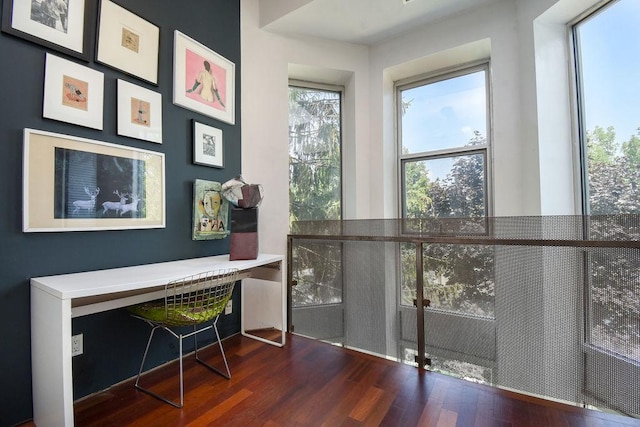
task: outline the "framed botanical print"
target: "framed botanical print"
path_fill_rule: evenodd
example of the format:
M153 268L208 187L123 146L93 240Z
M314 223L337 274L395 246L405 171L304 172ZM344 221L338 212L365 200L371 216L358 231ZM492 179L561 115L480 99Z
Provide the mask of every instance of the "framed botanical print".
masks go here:
M174 79L173 100L174 104L231 124L235 124L235 64L205 46L176 30L174 34Z
M43 117L101 130L103 129L104 76L101 72L47 53L45 59L45 77L43 107Z
M2 31L83 60L89 61L92 47L89 28L90 24L90 9L94 7L96 0L3 0Z
M117 130L119 135L126 136L157 143L162 143L162 98L161 94L128 82L123 80L117 79Z
M223 145L223 139L222 130L203 124L193 120L194 156L194 163L197 164L221 168L224 168Z
M160 28L109 0L101 0L99 18L97 52L97 61L156 85L158 81L159 39Z

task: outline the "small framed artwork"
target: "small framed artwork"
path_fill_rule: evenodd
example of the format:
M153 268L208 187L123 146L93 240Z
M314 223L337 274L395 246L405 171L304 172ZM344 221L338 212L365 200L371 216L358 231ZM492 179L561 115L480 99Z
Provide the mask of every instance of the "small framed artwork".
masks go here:
M229 235L229 226L228 222L229 210L229 203L221 194L222 185L218 182L196 179L194 185L194 202L193 219L192 240L202 240L223 239Z
M156 152L65 135L30 129L24 129L23 201L23 232L91 231L165 227L165 169L164 154Z
M235 124L235 64L203 45L176 30L174 34L174 75L173 102L177 105L230 124Z
M194 154L194 163L197 164L220 168L224 168L223 145L223 139L222 130L203 124L193 120Z
M117 81L117 131L119 135L126 136L157 143L162 143L162 98L161 94L119 79Z
M99 18L97 52L97 61L156 85L158 81L159 27L143 19L109 0L101 0Z
M104 79L103 73L47 53L45 60L45 77L43 107L43 117L52 119L101 130L103 129L103 113Z
M90 58L90 49L91 43L89 27L90 15L89 9L93 7L95 0L3 0L2 31L88 62Z

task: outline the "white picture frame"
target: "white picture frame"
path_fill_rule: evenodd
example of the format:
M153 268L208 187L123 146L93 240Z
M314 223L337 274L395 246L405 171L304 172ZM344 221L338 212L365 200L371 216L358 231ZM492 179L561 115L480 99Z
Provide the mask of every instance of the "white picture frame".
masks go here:
M156 85L158 84L159 37L160 33L159 27L109 0L101 0L99 17L97 51L97 61Z
M25 128L24 132L23 179L23 232L46 232L87 231L162 228L166 227L165 157L163 153L67 135Z
M173 100L174 104L230 124L235 124L235 64L207 47L175 29L174 36L174 55Z
M224 158L223 135L222 130L198 122L193 119L193 135L194 157L194 164L203 165L219 168L224 168Z
M120 135L143 140L160 144L162 143L162 94L142 87L120 79L117 79L117 133Z
M2 31L89 62L92 46L90 32L87 28L90 24L90 16L89 9L93 7L93 0L67 0L64 4L66 10L57 10L55 14L47 14L42 8L42 2L27 0L3 0Z
M101 130L103 129L104 81L104 73L48 53L45 58L45 76L43 106L43 117L64 122Z

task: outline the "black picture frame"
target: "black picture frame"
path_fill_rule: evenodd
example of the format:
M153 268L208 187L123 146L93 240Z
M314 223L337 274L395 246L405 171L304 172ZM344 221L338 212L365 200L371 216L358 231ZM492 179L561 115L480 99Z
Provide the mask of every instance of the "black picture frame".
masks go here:
M192 119L193 151L193 164L202 165L222 169L224 169L224 148L223 133L222 129L216 128L207 124Z
M96 0L68 0L67 8L71 5L82 6L84 10L75 14L76 18L66 24L73 24L71 34L64 36L68 33L59 30L61 39L66 39L79 47L75 49L55 42L56 37L48 37L47 33L55 32L55 29L47 29L51 26L32 18L36 14L31 8L33 0L2 0L2 32L31 42L89 63L93 51L94 39L93 25L91 23L95 20ZM32 21L33 30L21 28L21 24L13 22L14 11L18 13L25 10L28 1L30 16L20 13L22 22Z
M158 87L159 69L159 58L161 27L111 0L99 0L97 18L97 25L95 45L95 61ZM126 39L130 43L125 43Z

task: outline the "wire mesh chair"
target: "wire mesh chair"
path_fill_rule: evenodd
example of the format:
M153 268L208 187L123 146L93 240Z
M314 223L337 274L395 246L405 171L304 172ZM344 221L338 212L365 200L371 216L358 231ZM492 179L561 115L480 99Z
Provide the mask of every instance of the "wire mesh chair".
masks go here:
M226 378L230 380L231 375L217 327L217 322L220 315L224 310L232 294L235 283L238 279L238 269L224 269L186 277L169 283L165 287L165 298L137 305L129 308L133 316L142 320L149 324L152 328L135 384L136 388L178 408L183 407L184 397L183 374L183 340L193 336L195 345L195 358L198 362ZM165 330L179 341L180 397L179 404L143 387L139 384L150 345L154 335L159 328ZM197 334L210 329L214 330L224 363L226 372L220 370L201 360L198 356ZM193 331L186 333L177 332L172 329L186 326L193 326ZM208 326L197 327L208 323Z

